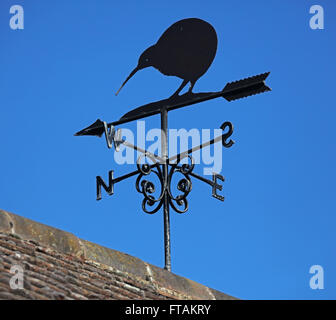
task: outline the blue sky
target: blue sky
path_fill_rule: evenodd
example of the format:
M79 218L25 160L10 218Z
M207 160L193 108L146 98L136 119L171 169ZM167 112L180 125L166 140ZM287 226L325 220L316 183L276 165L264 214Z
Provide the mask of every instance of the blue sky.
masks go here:
M135 191L135 178L116 184L113 197L104 196L100 203L95 200L95 176L100 175L106 179L109 170L114 169L116 176L135 170L135 165L119 166L113 160L113 151L106 149L105 140L93 137L73 137L74 133L98 119L115 121L132 108L167 97L179 86L181 79L164 76L152 68L142 70L125 87L117 98L114 93L128 74L135 66L142 51L156 42L162 32L174 22L187 17L198 17L211 23L216 29L219 41L217 55L210 69L196 84L194 92L221 90L228 82L271 70L267 83L272 87L272 92L232 102L219 99L169 113L169 128L218 128L225 121L231 121L235 128L233 138L237 143L231 148L223 150L223 168L221 174L226 178L222 193L226 198L223 203L211 197L211 188L195 180L189 198L190 210L182 215L171 212L172 272L243 299L336 299L335 183L336 179L335 123L336 113L334 106L336 41L336 4L332 1L321 0L279 1L168 1L102 1L0 0L0 146L0 208L73 233L82 238L135 256L154 265L163 266L163 226L162 211L150 216L141 211L142 196ZM9 9L14 3L24 7L24 30L11 30L9 26ZM315 4L323 5L325 16L325 30L311 30L309 8ZM311 265L321 265L324 270L324 290L312 290L309 286ZM146 128L152 128L160 126L159 116L146 119ZM135 122L124 127L135 129ZM202 173L201 164L194 172Z

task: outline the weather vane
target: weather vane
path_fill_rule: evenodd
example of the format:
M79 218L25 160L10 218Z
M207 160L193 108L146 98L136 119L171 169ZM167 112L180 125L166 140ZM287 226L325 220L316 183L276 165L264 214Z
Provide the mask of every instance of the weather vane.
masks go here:
M227 121L220 126L224 133L220 136L168 158L168 112L180 108L206 101L215 98L222 97L230 101L272 90L264 82L270 72L226 84L222 91L214 92L193 93L192 90L196 82L208 69L212 63L216 54L217 46L217 37L215 29L207 22L196 18L190 18L176 22L165 31L155 45L151 46L141 54L137 66L126 79L116 94L117 95L129 79L138 71L144 68L152 66L165 75L178 77L183 79L182 84L171 97L136 108L123 115L119 120L109 123L99 120L74 135L79 136L88 135L101 137L104 133L108 148L114 148L117 153L122 144L137 151L141 154L137 161L137 170L114 179L114 170L109 171L109 179L107 185L100 176L96 176L97 200L102 199L101 187L111 196L114 192L114 184L137 175L136 184L136 190L143 195L142 208L146 213L153 214L163 207L164 229L165 269L171 271L170 217L169 208L179 213L185 213L188 209L187 197L192 188L191 176L210 185L212 190L212 196L224 202L224 197L216 192L222 190L222 186L218 180L224 181L224 176L214 172L211 180L197 174L193 170L195 165L192 153L218 142L222 142L223 146L227 148L231 147L234 142L230 138L233 132L233 126L231 122ZM161 155L159 156L128 142L122 138L121 129L116 130L115 126L151 116L156 114L161 114ZM184 177L177 182L177 189L180 195L174 196L171 187L173 175L178 172ZM150 174L154 174L160 181L160 192L158 196L154 195L156 189L154 183L148 180ZM178 95L189 82L191 86L186 94ZM144 158L150 159L152 163L140 163ZM187 163L182 164L183 159L188 160Z

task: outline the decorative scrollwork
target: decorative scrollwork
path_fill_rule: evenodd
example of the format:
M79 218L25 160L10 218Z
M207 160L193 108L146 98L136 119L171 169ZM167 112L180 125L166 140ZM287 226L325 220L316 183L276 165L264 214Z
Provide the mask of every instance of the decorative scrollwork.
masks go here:
M143 211L149 214L153 214L161 208L163 203L163 199L166 187L163 177L162 171L159 164L155 160L155 159L146 154L144 154L138 157L137 166L140 173L136 181L136 189L138 192L143 194L144 198L142 202L142 207ZM158 178L160 183L161 191L160 195L156 199L154 195L156 189L154 184L155 183L146 179L141 180L144 176L148 176L153 172ZM147 163L141 164L142 158L149 158L154 164L151 165ZM147 207L155 207L151 209Z
M175 164L171 165L168 177L167 189L169 196L169 201L170 205L176 212L181 213L185 213L188 209L188 204L187 197L190 192L192 188L192 183L189 175L194 168L194 159L188 154L188 159L190 160L190 164L188 163L179 166L180 160L178 160ZM178 181L177 186L177 190L183 192L175 197L174 197L171 190L171 186L173 175L177 172L181 173L185 177Z
M193 170L195 165L194 160L189 154L187 157L190 162L180 165L181 160L179 159L175 164L169 164L171 167L167 177L165 178L161 165L153 158L148 155L144 154L138 157L137 166L139 173L136 182L136 189L138 192L143 194L144 198L142 202L142 208L145 213L153 214L161 208L163 204L165 192L167 192L169 204L177 213L185 213L188 209L188 204L187 197L192 189L192 183L189 175ZM176 189L180 192L178 195L174 196L171 188L173 177L175 173L180 173L183 177L176 183ZM154 195L156 188L154 182L149 180L149 178L143 178L153 174L157 177L160 183L160 187L161 191L159 195L155 197ZM142 158L149 158L154 164L141 163Z

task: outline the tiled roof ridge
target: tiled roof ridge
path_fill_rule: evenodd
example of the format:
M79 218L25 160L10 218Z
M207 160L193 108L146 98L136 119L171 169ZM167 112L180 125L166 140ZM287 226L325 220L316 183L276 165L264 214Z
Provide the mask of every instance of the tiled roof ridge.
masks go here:
M106 270L130 279L145 287L151 287L153 291L160 295L173 299L180 299L185 300L192 299L213 300L215 299L220 300L235 299L235 298L186 278L179 276L168 271L145 262L140 259L124 253L98 245L94 243L79 238L71 233L45 225L0 209L0 233L7 234L19 239L32 242L42 247L44 251L52 250L52 251L75 257L102 270ZM127 286L127 282L123 285Z

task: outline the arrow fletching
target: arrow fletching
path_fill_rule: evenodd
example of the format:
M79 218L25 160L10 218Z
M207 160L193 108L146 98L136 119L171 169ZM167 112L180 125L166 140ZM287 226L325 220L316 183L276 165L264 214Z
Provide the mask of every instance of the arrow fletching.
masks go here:
M223 91L223 96L227 101L231 101L250 96L258 94L272 90L265 84L265 79L269 76L270 72L265 73L229 83L224 87Z

